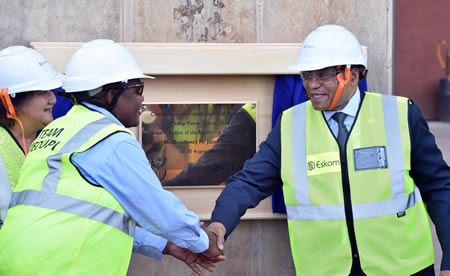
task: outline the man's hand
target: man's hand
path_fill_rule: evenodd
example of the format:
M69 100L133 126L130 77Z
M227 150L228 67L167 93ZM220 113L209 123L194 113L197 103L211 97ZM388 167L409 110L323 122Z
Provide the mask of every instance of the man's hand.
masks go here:
M211 260L204 256L200 254L191 252L188 249L182 248L171 242L167 242L165 249L163 250L163 254L172 256L182 261L188 265L197 275L201 276L203 275L202 271L198 268L197 264L211 272L214 272L215 268L215 263L221 260Z
M213 222L207 227L205 231L208 235L209 241L209 246L208 250L202 253L204 255L213 260L217 260L215 259L218 258L221 260L225 260L225 256L223 256L224 243L224 239L226 231L226 230L223 224L218 222Z
M216 258L219 258L219 260L223 260L222 257L225 258L223 255L223 250L220 250L217 246L217 239L214 233L207 230L205 230L208 236L209 242L209 247L206 251L202 252L202 255L210 259L211 260L216 260Z
M450 270L443 270L441 271L440 272L440 276L450 276Z

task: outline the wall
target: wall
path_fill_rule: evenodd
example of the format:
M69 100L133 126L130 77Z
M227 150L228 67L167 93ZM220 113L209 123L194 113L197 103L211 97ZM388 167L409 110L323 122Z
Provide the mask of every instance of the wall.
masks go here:
M444 78L445 72L440 65L436 53L436 47L438 40L446 39L448 48L450 41L450 19L449 15L450 7L450 1L446 0L434 0L432 6L429 2L418 0L400 0L395 3L395 84L394 94L410 97L420 107L423 114L426 119L438 119L439 101L439 82L440 78ZM445 61L444 49L442 50L442 55Z
M211 43L218 42L239 43L262 42L301 42L307 34L319 25L331 23L343 25L359 37L360 43L369 47L369 75L368 82L369 90L385 93L391 93L391 70L392 0L300 0L252 0L248 1L228 0L105 0L101 1L85 0L70 1L66 0L22 0L18 1L0 0L0 48L15 44L27 44L32 41L86 41L97 38L109 38L117 41L132 42L188 42ZM286 222L282 220L250 220L242 222L231 236L226 245L227 263L218 264L217 275L295 275L290 250ZM190 269L178 261L166 256L163 261L159 262L134 253L128 275L191 275Z
M274 275L291 276L295 276L295 271L290 250L287 225L284 220L271 220L267 221L242 221L226 242L225 253L227 260L217 265L216 272L210 273L203 269L205 275L209 275L228 276L232 275L241 276L270 276ZM142 275L155 276L192 275L191 270L184 264L174 258L166 256L162 262L137 254L133 254L129 270L127 276L138 276Z
M301 42L307 34L319 25L332 23L344 25L358 37L361 44L369 46L369 75L368 82L369 90L387 93L391 92L391 12L392 0L369 0L365 1L351 0L285 0L281 1L265 0L240 1L236 0L107 0L100 1L84 0L71 1L67 0L22 0L18 1L0 0L0 49L13 44L27 44L32 41L86 41L97 38L109 38L117 41L136 42L194 42L207 43L222 42L237 43L260 42Z

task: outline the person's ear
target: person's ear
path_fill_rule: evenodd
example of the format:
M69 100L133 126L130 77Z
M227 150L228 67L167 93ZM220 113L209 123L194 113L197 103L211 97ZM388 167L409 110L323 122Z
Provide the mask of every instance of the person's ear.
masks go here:
M359 80L359 69L354 67L352 69L351 67L350 78L350 82L353 83L357 83Z
M114 98L115 94L113 89L110 89L105 92L105 97L107 105L111 105Z

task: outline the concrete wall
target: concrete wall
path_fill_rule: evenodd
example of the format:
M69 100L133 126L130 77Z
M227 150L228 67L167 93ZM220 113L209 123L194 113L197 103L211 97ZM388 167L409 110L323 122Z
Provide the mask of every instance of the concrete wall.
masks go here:
M270 275L295 276L295 271L290 250L287 225L285 220L270 220L266 221L242 221L226 242L225 253L227 260L217 265L216 272L211 273L203 269L205 275L236 276L260 276ZM127 276L138 276L142 275L155 276L193 275L192 271L184 264L170 256L165 256L162 262L137 254L133 254Z
M130 42L191 42L208 43L221 42L238 43L261 42L301 42L307 34L319 25L332 23L344 25L359 38L360 43L369 47L369 90L391 94L392 0L258 0L243 1L233 0L90 0L0 0L0 49L15 44L27 44L32 41L86 41L97 38L109 38L117 41ZM282 220L243 221L232 235L226 245L227 262L218 265L217 272L213 275L295 275L290 250L286 222ZM135 254L132 258L128 275L191 275L190 271L185 265L170 257L166 257L160 262Z
M369 90L385 93L391 93L391 72L392 0L369 0L365 1L353 0L285 0L281 1L265 0L240 1L236 0L106 0L99 1L87 0L71 1L67 0L0 0L0 49L13 44L27 44L32 41L86 41L97 38L109 38L117 41L134 42L196 42L205 43L224 42L237 43L260 42L301 42L310 31L320 25L332 23L344 25L358 37L361 44L369 46Z

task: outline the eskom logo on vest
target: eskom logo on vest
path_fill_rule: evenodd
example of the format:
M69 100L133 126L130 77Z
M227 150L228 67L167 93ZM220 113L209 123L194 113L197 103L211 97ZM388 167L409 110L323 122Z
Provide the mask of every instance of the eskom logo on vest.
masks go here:
M338 152L327 152L329 153L324 153L312 155L308 155L306 159L307 173L309 175L315 175L329 173L334 172L338 172L341 170L339 154Z

